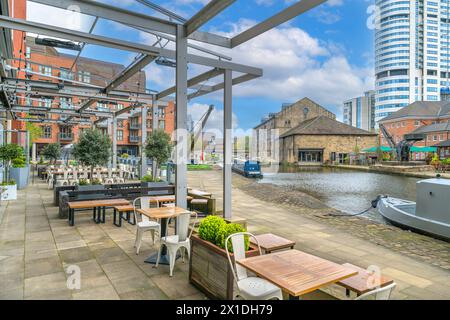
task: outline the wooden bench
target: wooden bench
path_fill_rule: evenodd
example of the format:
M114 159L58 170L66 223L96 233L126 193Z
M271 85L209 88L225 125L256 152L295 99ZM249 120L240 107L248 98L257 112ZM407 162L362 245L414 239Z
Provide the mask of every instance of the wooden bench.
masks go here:
M129 223L133 225L137 224L136 223L134 215L129 214L132 212L134 213L134 206L132 205L122 205L120 206L116 206L112 209L114 209L114 220L113 218L114 223L117 227L121 227L122 225L122 220L124 219ZM117 223L117 212L119 215L119 220ZM122 217L125 212L126 214L126 219ZM131 216L134 218L132 219L131 220Z
M371 273L365 269L364 269L346 262L343 266L351 268L359 273L358 274L349 278L337 282L337 284L345 288L347 296L350 296L350 291L355 292L359 296L366 293L378 288L377 284L378 284L380 288L390 285L395 281L391 279L380 275L379 283L376 283L371 284Z
M264 234L255 236L255 237L264 253L269 254L276 251L288 249L294 249L295 242L270 233L268 234ZM251 236L250 243L257 246L256 242Z

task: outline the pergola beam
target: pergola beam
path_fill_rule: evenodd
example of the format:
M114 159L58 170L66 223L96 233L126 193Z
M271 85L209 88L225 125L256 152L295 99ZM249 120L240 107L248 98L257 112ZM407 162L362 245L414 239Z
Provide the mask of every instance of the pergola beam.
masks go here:
M145 45L117 39L86 33L29 21L4 16L0 16L0 21L5 27L18 30L60 38L102 46L128 51L163 57L174 60L176 59L176 51L153 46ZM233 71L258 75L262 75L261 69L244 65L197 55L187 54L187 62L205 66L225 69L229 69Z
M210 2L185 23L185 28L186 36L190 35L196 31L202 26L228 7L236 1L234 0L211 0Z
M101 18L118 22L135 28L140 27L176 36L177 24L169 21L142 14L112 6L95 1L89 0L27 0L38 3L64 9L74 6L82 13L87 15L96 16ZM198 32L198 31L191 34L190 39L215 45L230 48L231 40L225 37L205 32Z
M217 91L224 89L225 84L223 82L212 86L205 86L200 90L196 92L189 95L188 96L188 100L198 97ZM246 74L233 79L232 84L233 86L238 84L252 80L259 77L251 75Z
M102 91L107 94L118 87L140 71L143 68L155 60L155 56L143 55L137 59L129 66L116 76Z
M294 4L275 15L260 23L239 34L235 36L231 39L231 48L238 46L284 23L310 10L327 1L328 0L303 0Z
M218 76L221 74L223 74L223 70L217 69L212 69L195 77L188 80L188 88L190 88L198 84L207 80ZM172 94L176 92L176 87L174 86L172 87L167 89L163 91L162 91L158 94L156 99L159 100Z

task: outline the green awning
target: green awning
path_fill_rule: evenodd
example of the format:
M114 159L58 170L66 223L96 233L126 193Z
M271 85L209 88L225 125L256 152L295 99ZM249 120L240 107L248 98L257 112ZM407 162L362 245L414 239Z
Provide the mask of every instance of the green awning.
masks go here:
M374 147L367 149L363 150L363 152L374 153L378 152L378 151L380 148L382 152L390 152L393 150L389 147L383 146L379 147Z
M411 152L418 152L431 153L435 153L437 152L437 148L435 147L420 147L415 146L411 147Z

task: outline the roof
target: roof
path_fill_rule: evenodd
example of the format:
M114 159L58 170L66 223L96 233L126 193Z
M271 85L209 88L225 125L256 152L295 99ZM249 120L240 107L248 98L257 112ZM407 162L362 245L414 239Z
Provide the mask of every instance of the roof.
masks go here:
M437 132L446 131L450 131L450 121L446 122L444 122L423 126L417 129L412 132L414 134L426 133Z
M418 101L409 105L386 117L381 120L382 124L384 122L401 118L417 117L421 118L428 117L440 117L446 115L450 115L450 102L446 101Z
M435 147L450 147L450 138L449 140L442 142L434 146Z
M343 123L336 120L331 119L325 116L319 116L314 118L306 120L296 127L288 131L281 136L282 138L294 135L355 135L375 136L378 134L373 133L354 127L348 125Z

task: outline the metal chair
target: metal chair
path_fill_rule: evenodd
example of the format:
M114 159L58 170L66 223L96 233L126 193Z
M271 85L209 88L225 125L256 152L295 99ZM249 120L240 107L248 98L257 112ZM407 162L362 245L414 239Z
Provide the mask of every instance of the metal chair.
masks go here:
M138 214L136 210L137 209L136 204L139 200L141 209L146 209L150 208L150 197L140 197L133 200L134 214L136 225L136 238L134 247L136 247L136 253L138 256L141 245L144 231L151 231L152 236L153 244L155 243L155 230L160 234L161 227L159 223L155 221L151 220L146 216L142 214L140 221L138 218ZM158 207L158 202L157 205Z
M381 288L375 289L360 296L355 298L354 300L389 300L392 293L392 292L396 286L395 282L387 286Z
M184 253L183 249L187 251L188 259L190 259L190 239L198 219L197 213L193 212L188 212L177 217L177 234L175 235L168 236L167 232L169 228L169 219L166 220L166 234L161 239L160 248L158 254L157 261L155 267L158 267L163 246L166 246L169 256L170 277L172 277L178 250L182 248L181 255L184 263ZM189 233L189 227L191 220L192 215L194 215L194 220L191 225L191 229Z
M253 238L258 247L261 256L262 252L258 240L253 234L246 232L231 234L225 241L225 247L227 255L234 279L237 286L238 292L235 297L241 297L246 300L267 300L274 299L283 300L283 297L281 289L264 279L256 277L249 277L245 268L237 264L236 261L245 259L245 235ZM234 264L231 259L228 244L231 239L233 251L234 261Z

